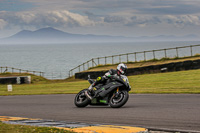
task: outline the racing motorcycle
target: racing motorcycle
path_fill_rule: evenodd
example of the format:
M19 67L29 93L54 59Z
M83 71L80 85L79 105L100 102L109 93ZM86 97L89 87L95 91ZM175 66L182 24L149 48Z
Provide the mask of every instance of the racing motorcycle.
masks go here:
M106 83L104 84L100 84L96 85L92 92L93 92L92 97L88 95L88 89L84 89L82 90L75 96L74 103L77 107L85 107L88 105L103 105L108 106L108 105L113 108L119 108L123 106L128 100L129 96L128 92L131 90L128 79L125 75L115 76L117 75L109 75ZM95 81L88 76L88 80L90 84L93 84Z

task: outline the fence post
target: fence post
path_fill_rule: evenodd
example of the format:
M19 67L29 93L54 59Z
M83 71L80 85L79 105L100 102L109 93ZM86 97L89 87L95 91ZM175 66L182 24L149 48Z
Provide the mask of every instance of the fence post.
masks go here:
M130 54L127 54L127 64L129 61L128 55Z
M98 58L98 66L99 64L99 56Z
M93 58L93 62L94 66L98 66L97 65L94 59Z
M192 45L190 47L191 52L191 56L193 56Z
M155 60L155 51L153 49L153 57Z
M94 60L92 57L92 67L94 67L93 61L94 63L93 59Z
M121 63L121 55L119 55L119 63Z
M79 73L80 71L80 65L78 66L79 68Z
M136 55L137 53L135 51L134 55L135 53L135 62L137 62L137 58Z
M84 64L86 63L83 63L83 71L85 71L85 65Z
M107 57L105 57L105 66L107 64L107 60L106 59Z
M114 64L114 59L112 55L112 64Z
M144 61L146 61L146 55L144 50Z
M89 70L89 61L87 61L87 64Z
M8 70L8 67L7 66L5 72L9 71Z
M165 54L165 58L167 58L167 56L166 49L164 49Z
M178 56L179 58L178 52L178 48L176 47L177 58Z

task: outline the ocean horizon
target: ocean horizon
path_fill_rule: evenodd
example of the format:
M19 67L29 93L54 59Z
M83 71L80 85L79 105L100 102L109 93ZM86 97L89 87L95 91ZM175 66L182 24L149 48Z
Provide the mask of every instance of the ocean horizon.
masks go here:
M6 45L0 44L0 67L4 67L4 66L16 68L33 71L41 71L45 73L44 76L49 79L63 79L68 77L69 70L93 58L108 56L123 54L128 53L140 52L144 51L161 49L178 47L183 46L195 45L200 44L200 41L172 41L166 42L131 42L109 43L85 43L63 44L18 44ZM189 51L184 51L179 53L185 56L190 55ZM194 49L194 54L200 52L199 49ZM170 56L174 57L174 52L167 54ZM158 59L162 55L157 55ZM147 57L148 59L148 54Z

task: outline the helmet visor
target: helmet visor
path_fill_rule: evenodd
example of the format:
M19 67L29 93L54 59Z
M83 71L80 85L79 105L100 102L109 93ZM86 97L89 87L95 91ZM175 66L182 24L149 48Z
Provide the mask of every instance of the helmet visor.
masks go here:
M123 67L121 67L121 74L126 74L127 68Z

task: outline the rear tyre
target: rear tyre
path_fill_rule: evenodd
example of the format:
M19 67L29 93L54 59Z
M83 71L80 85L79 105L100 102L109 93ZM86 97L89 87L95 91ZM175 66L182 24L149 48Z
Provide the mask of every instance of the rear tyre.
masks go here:
M78 107L86 107L90 102L90 100L86 97L85 92L87 89L83 89L85 90L80 91L76 96L74 100L74 104Z
M113 108L119 108L123 106L128 100L129 96L128 92L124 90L121 91L120 90L118 95L115 95L115 94L111 97L110 102L110 106Z

